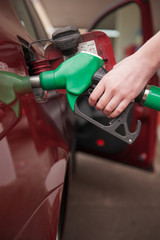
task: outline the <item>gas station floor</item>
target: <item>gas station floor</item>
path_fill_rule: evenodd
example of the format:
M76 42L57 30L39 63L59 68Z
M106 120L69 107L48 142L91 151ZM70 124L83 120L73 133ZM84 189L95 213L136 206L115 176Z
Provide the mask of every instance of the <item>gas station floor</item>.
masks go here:
M64 240L95 240L99 239L118 240L160 240L160 141L157 146L155 165L155 171L152 173L106 160L90 155L79 153L77 155L76 170L71 182L66 221L66 225L64 235Z

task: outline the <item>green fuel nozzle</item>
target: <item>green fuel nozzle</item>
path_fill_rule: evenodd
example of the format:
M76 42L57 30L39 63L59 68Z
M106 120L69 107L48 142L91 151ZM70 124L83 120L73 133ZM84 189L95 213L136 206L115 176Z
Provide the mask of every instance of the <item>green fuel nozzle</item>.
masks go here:
M87 90L90 85L92 81L92 77L97 70L101 67L102 67L104 63L103 61L99 56L88 53L84 52L86 53L81 52L62 63L56 70L52 71L42 72L40 75L40 85L44 90L59 89L66 89L66 90L68 101L73 112L74 112L75 108L75 103L77 99L81 94Z
M40 74L38 82L31 78L31 82L33 86L38 85L36 86L41 87L45 90L62 89L66 89L67 96L69 104L71 108L74 113L100 128L107 132L124 141L128 143L128 144L132 144L138 136L141 128L141 123L138 119L137 126L135 132L130 132L129 127L127 122L128 116L130 112L133 107L133 102L128 105L128 106L121 115L114 119L109 119L106 125L98 122L94 119L84 113L79 109L78 104L81 99L87 96L88 98L93 90L97 84L106 73L107 71L102 67L104 63L102 59L96 55L84 52L82 52L75 55L64 62L59 66L56 70L43 72ZM160 111L160 107L157 102L160 97L160 89L156 87L152 86L149 91L147 97L144 102L144 105L155 109ZM117 130L122 124L123 126L124 132L122 133ZM141 94L138 101L140 102L142 97L146 96L146 89L143 94L145 95Z
M99 122L82 112L79 106L79 102L85 97L89 98L90 94L101 79L107 72L103 67L104 62L99 56L95 55L85 52L80 52L67 60L60 65L56 70L43 72L40 74L39 78L35 77L30 78L32 86L42 87L45 90L62 89L66 89L67 96L69 104L73 112L84 119L120 139L130 144L134 142L138 135L140 131L141 126L141 122L138 120L136 131L134 132L130 132L127 122L128 115L133 105L133 103L130 104L121 115L114 119L108 119L106 125ZM122 124L126 134L120 133L117 130Z

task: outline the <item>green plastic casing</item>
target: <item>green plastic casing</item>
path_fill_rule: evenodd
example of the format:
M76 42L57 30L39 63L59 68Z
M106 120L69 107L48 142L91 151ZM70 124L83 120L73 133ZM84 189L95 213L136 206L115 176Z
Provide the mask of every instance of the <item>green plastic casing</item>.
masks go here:
M13 73L9 72L0 71L0 101L7 105L11 105L12 108L15 113L16 117L18 118L20 114L20 108L19 104L18 96L24 95L24 94L32 92L31 84L30 83L29 76L25 76L23 77Z
M145 101L144 106L154 109L158 111L160 111L160 88L155 86L151 86L147 97Z
M95 55L85 52L81 52L70 58L62 63L56 70L43 72L40 75L40 83L41 87L45 90L62 89L66 89L68 101L73 112L74 110L74 106L77 99L79 95L80 95L90 86L92 79L92 77L97 70L101 67L102 67L104 63L103 61L99 56Z

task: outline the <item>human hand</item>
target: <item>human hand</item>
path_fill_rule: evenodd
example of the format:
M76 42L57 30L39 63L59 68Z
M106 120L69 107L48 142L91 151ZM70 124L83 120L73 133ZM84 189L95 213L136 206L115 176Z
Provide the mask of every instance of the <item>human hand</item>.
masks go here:
M145 64L145 59L144 59L136 53L126 58L114 66L114 68L103 77L94 90L90 96L89 101L90 106L96 106L96 110L101 110L106 116L110 118L114 118L123 112L130 102L134 100L136 96L138 96L145 86L151 76L149 69Z

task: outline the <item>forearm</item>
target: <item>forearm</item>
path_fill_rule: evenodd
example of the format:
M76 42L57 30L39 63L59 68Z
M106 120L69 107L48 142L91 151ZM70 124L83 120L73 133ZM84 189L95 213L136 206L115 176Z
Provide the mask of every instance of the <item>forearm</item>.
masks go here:
M146 76L145 76L148 80L153 76L160 66L160 31L156 34L150 39L135 53L137 56L137 60L139 60L144 67Z

